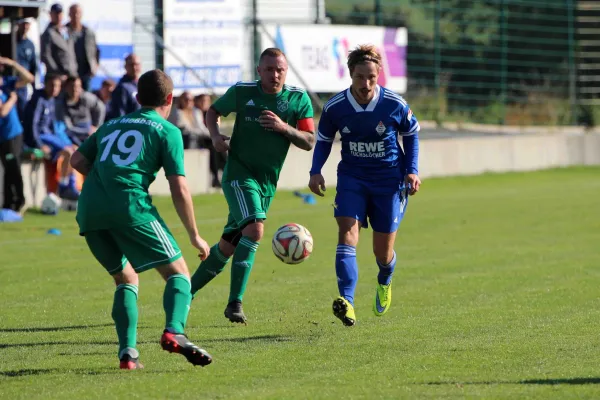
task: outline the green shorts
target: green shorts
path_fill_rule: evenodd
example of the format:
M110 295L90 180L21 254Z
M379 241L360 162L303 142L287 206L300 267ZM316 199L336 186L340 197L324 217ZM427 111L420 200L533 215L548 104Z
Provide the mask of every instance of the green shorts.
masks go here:
M256 220L265 220L272 198L271 196L263 196L261 193L257 184L251 180L240 181L234 180L233 181L223 182L222 189L229 207L229 211L228 220L224 228L223 238L230 243L237 244L241 236L241 231L247 224Z
M183 256L174 238L162 219L158 219L151 222L131 227L86 232L84 235L89 248L100 264L106 269L109 274L113 275L123 270L127 262L130 262L135 271L139 273L155 267L173 262Z

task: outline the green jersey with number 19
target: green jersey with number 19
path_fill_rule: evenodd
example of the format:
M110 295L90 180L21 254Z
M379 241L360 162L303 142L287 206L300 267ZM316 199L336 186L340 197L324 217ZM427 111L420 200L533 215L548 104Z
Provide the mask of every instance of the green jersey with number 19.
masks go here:
M218 111L220 115L226 116L233 112L237 113L231 141L229 156L223 174L223 182L229 182L237 180L241 182L248 180L255 181L264 196L269 197L274 195L279 175L290 146L290 141L280 133L264 128L259 124L258 120L263 110L269 110L278 115L281 120L295 128L299 120L313 117L313 110L311 101L305 90L293 86L285 85L278 94L267 94L262 90L260 81L253 82L240 82L229 88L227 92L213 104L213 108Z
M98 230L140 225L157 219L158 213L147 191L162 166L166 176L177 175L185 176L184 165L184 151L181 130L163 118L154 110L144 108L138 111L112 120L104 124L77 149L94 165L84 183L78 203L77 218L81 233Z

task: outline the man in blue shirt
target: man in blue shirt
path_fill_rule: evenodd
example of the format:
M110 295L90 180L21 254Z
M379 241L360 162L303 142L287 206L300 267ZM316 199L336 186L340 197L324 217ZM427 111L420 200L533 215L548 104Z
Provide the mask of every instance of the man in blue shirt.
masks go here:
M37 148L42 150L48 159L56 162L59 157L63 157L58 193L61 198L72 200L78 200L79 192L76 186L76 178L70 165L70 159L75 149L72 142L68 136L65 123L57 118L56 107L56 99L61 92L62 82L60 75L48 74L45 78L45 87L35 91L26 107L24 120L25 144L30 148Z
M341 133L342 159L338 166L337 194L335 199L334 212L339 229L339 238L336 254L336 271L340 296L333 302L333 314L347 326L353 326L356 322L354 307L354 295L358 277L356 250L360 228L367 228L369 221L373 229L373 250L379 270L378 282L374 304L374 315L381 316L387 312L391 303L391 282L396 263L394 247L396 232L405 212L409 194L414 195L419 189L421 182L418 176L418 121L403 98L391 91L377 84L381 66L381 56L373 45L361 45L348 55L348 65L352 81L350 88L332 97L325 105L319 124L309 186L312 192L320 196L324 196L325 182L321 170L331 151L333 141L337 132ZM402 148L399 142L398 137L402 137Z
M27 36L31 25L31 23L35 20L32 18L26 18L19 20L17 33L16 52L16 62L32 74L35 80L35 78L37 71L37 63L36 52L34 44ZM17 109L20 119L23 119L25 107L29 97L28 86L30 85L25 85L24 87L17 89L18 100Z
M18 98L16 91L33 82L33 76L25 69L16 62L8 58L0 57L0 161L4 169L3 190L4 197L2 208L18 211L24 206L25 202L20 160L23 146L23 129L18 114L16 105ZM18 77L11 76L7 77L1 76L5 66L11 67L18 73Z
M112 93L112 98L106 120L115 118L137 111L141 107L136 99L137 89L137 82L142 70L140 58L134 54L129 54L125 60L125 67L126 73L121 79Z

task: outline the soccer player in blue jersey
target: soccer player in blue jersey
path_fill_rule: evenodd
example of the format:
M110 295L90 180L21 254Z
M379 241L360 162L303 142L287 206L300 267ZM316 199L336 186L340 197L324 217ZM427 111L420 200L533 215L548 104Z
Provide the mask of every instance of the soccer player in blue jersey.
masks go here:
M387 312L391 304L391 289L392 277L397 261L394 245L397 230L405 212L409 195L414 195L419 189L421 182L418 176L418 139L419 123L402 97L377 84L381 66L381 56L373 45L362 45L348 54L348 65L352 81L350 88L334 96L325 104L318 128L317 142L314 153L309 186L312 192L324 197L325 181L321 171L330 153L336 133L340 132L342 146L334 211L339 229L339 234L335 265L340 296L333 302L333 314L347 326L353 326L356 322L354 307L354 297L358 276L356 252L360 228L368 228L369 221L373 230L373 250L379 270L374 307L374 315L381 316ZM401 136L402 146L398 143Z

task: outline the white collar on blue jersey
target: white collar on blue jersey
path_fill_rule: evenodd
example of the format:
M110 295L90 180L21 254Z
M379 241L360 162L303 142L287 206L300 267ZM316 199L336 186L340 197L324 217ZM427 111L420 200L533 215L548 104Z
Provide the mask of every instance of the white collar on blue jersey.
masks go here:
M375 89L375 93L373 98L365 109L360 105L356 101L351 92L349 87L346 92L346 96L351 105L353 106L356 112L370 112L374 111L379 99L380 93L380 86L376 85Z

